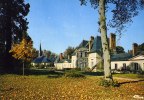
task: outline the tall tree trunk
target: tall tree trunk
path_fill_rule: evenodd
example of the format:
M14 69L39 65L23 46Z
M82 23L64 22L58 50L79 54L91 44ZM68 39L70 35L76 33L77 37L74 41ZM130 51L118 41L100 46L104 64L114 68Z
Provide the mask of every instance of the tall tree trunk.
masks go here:
M12 57L10 53L8 52L11 50L12 40L12 33L11 18L11 13L13 12L10 12L11 8L11 5L12 1L10 0L11 1L7 0L6 16L6 19L7 23L6 21L5 33L4 31L5 35L5 42L6 40L5 49L6 47L5 52L5 63L4 61L5 65L7 71L11 71L12 67Z
M23 77L25 74L25 63L23 59Z
M105 12L106 8L105 7L106 3L105 5L106 0L99 0L99 15L100 19L99 17L100 27L101 38L103 51L104 66L104 76L106 80L112 81L111 67L110 58L110 54L108 42L107 35L106 19Z

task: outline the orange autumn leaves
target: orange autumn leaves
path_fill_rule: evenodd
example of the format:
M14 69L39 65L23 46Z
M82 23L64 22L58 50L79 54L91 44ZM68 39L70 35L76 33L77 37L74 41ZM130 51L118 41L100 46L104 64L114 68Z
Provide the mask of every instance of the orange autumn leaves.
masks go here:
M35 76L34 75L24 76L25 77L18 75L1 75L0 78L0 88L1 86L0 93L0 100L11 100L9 99L16 100L134 100L133 96L135 95L139 95L144 97L144 81L134 82L131 80L118 79L118 82L123 83L120 87L105 87L99 86L100 77L94 76L86 76L88 77L84 79L82 78L67 78L63 77L59 78L48 78L47 75L43 75Z
M13 45L11 51L10 49L10 53L12 53L12 56L17 59L20 60L26 61L27 62L31 61L31 60L33 57L34 48L33 50L33 44L31 40L27 40L27 39L23 37L22 41L20 43L16 44Z

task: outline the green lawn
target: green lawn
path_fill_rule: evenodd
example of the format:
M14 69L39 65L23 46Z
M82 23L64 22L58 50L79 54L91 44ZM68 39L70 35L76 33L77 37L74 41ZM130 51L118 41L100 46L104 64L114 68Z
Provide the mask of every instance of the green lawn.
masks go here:
M1 75L0 78L0 100L47 100L106 100L132 100L134 95L139 95L144 97L144 81L139 81L139 82L127 80L120 80L119 78L118 82L121 83L120 87L105 87L99 86L99 82L100 78L99 76L88 76L85 78L76 78L78 79L72 78L63 78L65 77L57 78L48 78L47 75L32 75L26 76L14 75L8 74L10 75Z
M127 78L134 79L138 79L136 78L140 79L144 79L144 74L135 74L129 73L131 74L113 74L114 77Z

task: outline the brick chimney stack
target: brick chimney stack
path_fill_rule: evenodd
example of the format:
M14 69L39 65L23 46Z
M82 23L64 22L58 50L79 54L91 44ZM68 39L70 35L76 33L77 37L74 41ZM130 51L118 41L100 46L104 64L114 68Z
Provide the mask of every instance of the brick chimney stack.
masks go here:
M128 50L128 53L131 54L132 54L132 51L134 50Z
M91 50L92 46L92 42L94 41L94 37L92 36L90 37L89 46L89 52Z
M113 33L110 34L109 42L109 46L113 53L114 52L116 51L116 35Z
M63 58L63 53L60 53L59 57L61 61Z
M135 56L138 50L138 44L137 43L133 43L132 48L132 52L133 56Z

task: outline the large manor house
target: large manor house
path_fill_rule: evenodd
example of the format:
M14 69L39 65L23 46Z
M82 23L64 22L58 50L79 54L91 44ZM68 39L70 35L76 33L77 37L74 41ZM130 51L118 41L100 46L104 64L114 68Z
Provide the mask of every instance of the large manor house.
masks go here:
M102 48L101 38L100 36L96 36L96 37L91 36L90 39L91 40L82 40L82 41L76 48L73 54L72 53L72 57L68 57L68 59L66 59L64 58L62 53L60 54L54 62L54 64L55 68L59 70L71 68L75 68L86 69L90 71L95 71L100 68L102 69L103 68L102 61L103 61ZM138 51L138 44L134 43L132 46L132 50L130 52L126 53L117 53L116 50L116 35L112 33L111 32L109 39L108 37L109 42L109 46L111 53L111 69L114 70L122 70L139 71L144 71L144 52Z

